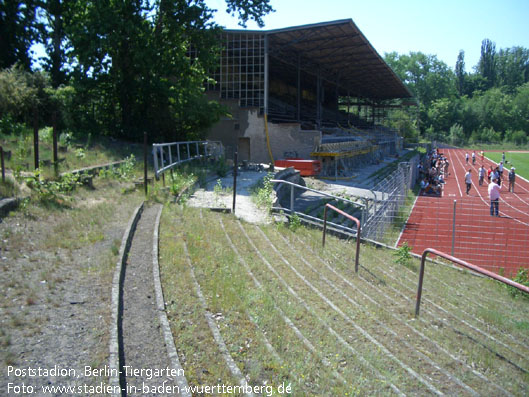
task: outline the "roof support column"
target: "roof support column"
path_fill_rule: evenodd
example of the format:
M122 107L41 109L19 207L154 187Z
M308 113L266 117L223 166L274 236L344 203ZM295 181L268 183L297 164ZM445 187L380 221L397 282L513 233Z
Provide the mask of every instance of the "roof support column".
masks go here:
M300 122L301 120L301 75L300 58L298 54L297 65L297 121Z
M316 87L316 123L318 128L322 127L321 126L321 91L322 93L321 86L321 79L319 70L317 74Z
M269 39L267 34L265 34L264 39L264 108L263 106L264 114L267 115L268 113L269 91Z

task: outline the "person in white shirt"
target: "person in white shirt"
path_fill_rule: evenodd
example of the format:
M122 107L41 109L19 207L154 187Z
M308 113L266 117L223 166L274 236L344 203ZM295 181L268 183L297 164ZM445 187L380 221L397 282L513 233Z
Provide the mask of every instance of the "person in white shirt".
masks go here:
M482 186L483 184L484 178L486 174L486 171L483 164L479 169L478 171L479 181L479 186Z
M499 216L499 202L501 186L497 184L498 179L493 177L492 181L489 185L488 187L488 191L490 202L490 215L493 216Z
M468 171L465 175L466 190L466 194L468 195L471 188L472 180L471 173L471 169L468 169Z
M472 164L475 164L476 159L476 155L475 152L472 152Z

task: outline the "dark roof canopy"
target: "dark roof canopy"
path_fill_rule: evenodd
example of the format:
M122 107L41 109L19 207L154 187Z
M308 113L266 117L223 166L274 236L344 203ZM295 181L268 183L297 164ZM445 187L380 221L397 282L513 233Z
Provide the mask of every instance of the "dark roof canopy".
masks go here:
M322 78L338 85L342 90L342 94L347 91L349 95L377 100L382 100L413 97L410 92L393 71L376 51L351 19L341 20L279 29L262 32L267 36L269 45L268 49L271 56L308 71L313 74L319 73Z

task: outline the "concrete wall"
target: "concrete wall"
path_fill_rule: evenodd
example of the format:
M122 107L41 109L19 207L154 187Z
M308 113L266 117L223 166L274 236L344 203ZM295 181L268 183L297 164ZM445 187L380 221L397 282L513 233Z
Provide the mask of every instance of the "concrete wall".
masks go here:
M233 158L233 153L239 142L239 138L249 138L249 160L253 162L266 163L270 162L266 140L264 117L259 114L259 108L239 108L237 100L220 100L221 104L227 106L232 116L231 118L223 118L208 131L207 136L208 140L220 140L225 147L227 158ZM314 146L314 140L320 136L320 131L301 131L299 123L276 124L268 123L268 128L272 152L274 159L284 158L284 152L297 152L299 157L309 159ZM240 153L238 158L245 159L245 153ZM248 148L247 140L242 146ZM211 96L211 99L218 99Z

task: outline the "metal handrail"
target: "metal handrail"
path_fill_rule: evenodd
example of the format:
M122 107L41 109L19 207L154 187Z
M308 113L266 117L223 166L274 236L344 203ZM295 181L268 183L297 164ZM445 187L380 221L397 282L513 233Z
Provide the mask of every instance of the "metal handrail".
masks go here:
M180 164L196 159L204 158L209 156L208 151L208 147L211 145L222 145L220 141L185 141L181 142L161 143L152 143L152 151L154 163L155 175L157 178L166 171L171 169ZM187 149L185 153L187 157L183 158L180 152L180 146L185 146ZM171 147L176 145L176 158L173 159ZM168 159L164 159L164 148L168 148ZM195 146L195 155L191 157L191 147ZM203 147L203 154L200 154L200 147ZM168 165L165 165L166 161Z
M361 228L360 221L355 217L327 203L325 206L324 213L323 233L322 240L322 245L324 248L325 244L326 227L327 221L327 210L328 208L357 223L357 242L355 262L355 272L358 273L359 261L360 240L360 236Z
M529 294L529 287L518 283L505 277L499 275L477 266L464 261L442 252L431 248L428 248L423 251L421 258L421 264L419 276L419 280L416 303L415 316L418 317L420 308L425 264L425 260L429 252L430 253L442 257L452 262L460 265L466 268L511 286Z
M349 200L342 197L340 197L327 193L303 186L289 181L283 180L271 179L270 182L275 183L282 183L290 185L293 188L298 188L298 189L310 191L324 196L343 201L347 202L361 208L365 208L365 204L360 203Z

